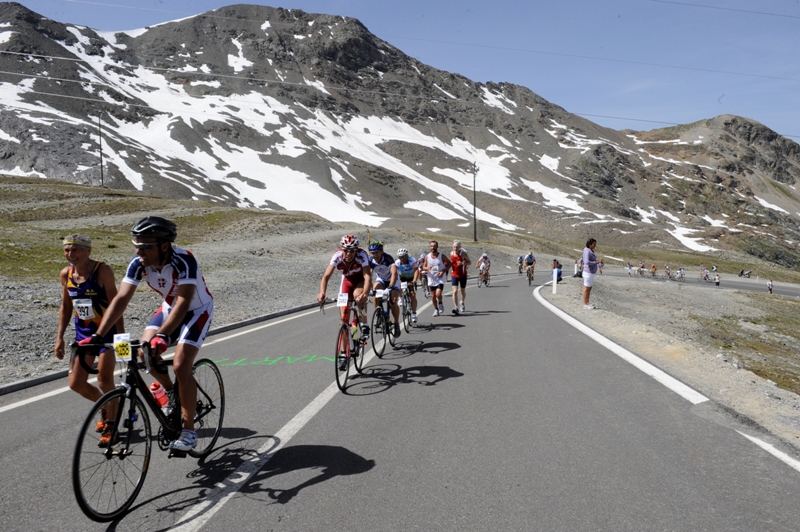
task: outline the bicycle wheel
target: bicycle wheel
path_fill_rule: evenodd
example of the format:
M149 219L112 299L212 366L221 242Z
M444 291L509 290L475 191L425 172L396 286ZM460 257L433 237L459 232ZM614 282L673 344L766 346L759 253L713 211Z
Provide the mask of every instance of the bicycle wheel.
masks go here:
M485 277L484 282L486 287L488 287L490 282L490 276L487 274Z
M197 405L194 419L197 436L197 446L192 450L188 452L192 457L199 458L205 457L210 453L220 434L224 417L225 407L225 395L223 381L218 367L210 359L201 359L194 363L192 370L197 386Z
M422 285L423 287L423 294L426 299L430 298L430 290L428 286L427 277L423 277Z
M335 368L337 385L343 393L346 389L346 385L349 373L350 360L351 356L350 349L350 327L344 323L340 328L337 338L337 344L335 354ZM344 363L340 368L340 361L344 358Z
M528 285L531 286L532 282L532 277L530 271L527 274Z
M411 307L411 301L409 295L405 294L403 299L404 303L403 308L402 319L404 327L406 333L410 333L409 332L412 326Z
M388 339L391 346L395 348L396 342L396 337L394 334L394 324L391 320L391 317L385 321L386 335ZM403 316L400 316L401 321Z
M480 288L482 284L482 277L479 273L479 276L475 279L477 279L477 286Z
M104 394L94 405L82 424L74 449L72 467L72 480L74 492L79 506L86 516L96 522L106 522L114 520L124 514L134 501L142 487L148 470L151 453L151 428L148 414L141 399L135 394L133 401L125 397L127 390L121 387ZM107 410L111 403L117 403L116 427L111 444L101 447L100 436L94 429L101 409Z
M363 373L364 361L366 354L366 342L361 338L360 333L358 339L353 338L351 344L351 356L354 366L359 374ZM360 331L361 327L360 322L358 325ZM352 339L352 332L350 336Z
M382 358L385 350L386 340L386 334L385 319L383 313L383 308L379 306L374 310L371 326L372 330L371 334L373 350L378 357Z

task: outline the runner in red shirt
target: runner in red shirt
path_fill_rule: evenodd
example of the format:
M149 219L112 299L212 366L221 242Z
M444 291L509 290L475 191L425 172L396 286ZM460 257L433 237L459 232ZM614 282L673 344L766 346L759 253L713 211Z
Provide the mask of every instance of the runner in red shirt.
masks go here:
M465 312L465 304L467 277L467 272L471 262L466 252L462 248L462 243L458 240L453 241L453 250L450 255L450 260L452 264L451 278L453 303L454 307L452 312L457 315L461 312ZM461 294L461 302L459 307L458 299L459 285Z

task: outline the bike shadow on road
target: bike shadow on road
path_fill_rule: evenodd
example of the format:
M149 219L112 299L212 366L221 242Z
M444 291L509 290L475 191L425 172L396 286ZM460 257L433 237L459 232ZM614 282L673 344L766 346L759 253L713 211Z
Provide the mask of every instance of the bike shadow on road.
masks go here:
M269 504L287 504L304 489L340 476L346 476L366 473L375 467L375 461L367 459L341 446L315 445L295 445L279 449L239 491L246 495L257 496L265 493ZM287 485L292 486L288 488L282 487Z
M404 384L416 384L426 386L434 386L446 380L463 376L464 374L446 366L427 366L402 367L396 364L380 364L366 367L363 374L347 388L347 394L354 396L364 396L382 393L396 386Z
M432 323L424 323L418 322L416 325L409 334L413 334L413 331L417 331L418 333L434 331L435 330L446 331L465 327L465 325L457 323L440 322Z

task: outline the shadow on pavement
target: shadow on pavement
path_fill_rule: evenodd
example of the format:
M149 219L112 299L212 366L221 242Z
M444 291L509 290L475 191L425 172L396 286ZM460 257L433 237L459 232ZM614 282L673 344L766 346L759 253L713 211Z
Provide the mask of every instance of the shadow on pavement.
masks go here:
M419 366L404 368L394 364L384 364L380 365L370 366L364 369L364 374L353 380L347 389L347 395L360 396L372 395L384 392L395 386L403 384L417 384L425 386L434 386L446 380L463 376L464 374L445 366Z

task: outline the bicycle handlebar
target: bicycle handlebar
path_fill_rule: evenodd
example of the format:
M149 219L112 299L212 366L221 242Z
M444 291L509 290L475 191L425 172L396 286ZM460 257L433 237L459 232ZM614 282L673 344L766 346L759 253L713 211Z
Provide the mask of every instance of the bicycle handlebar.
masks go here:
M71 350L70 361L70 368L72 368L72 362L77 357L82 368L90 374L98 374L99 370L95 369L87 364L85 356L97 356L99 354L94 354L90 351L98 350L103 348L110 349L114 349L114 344L110 343L79 345L77 342L72 342L69 346ZM150 362L151 348L149 343L142 343L138 341L130 341L131 350L142 349L145 353L145 366L149 373L150 367ZM137 363L140 368L142 364ZM134 357L133 352L130 357Z

